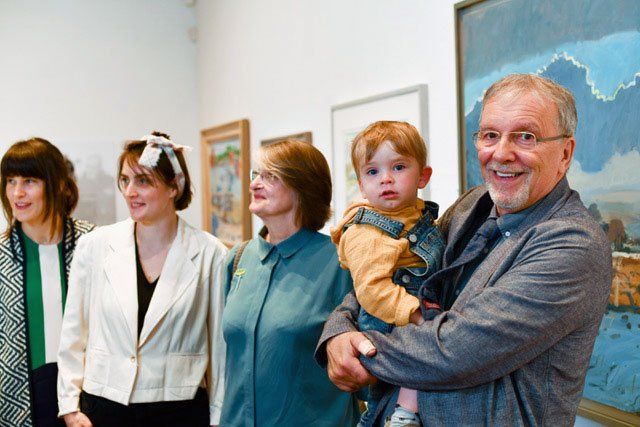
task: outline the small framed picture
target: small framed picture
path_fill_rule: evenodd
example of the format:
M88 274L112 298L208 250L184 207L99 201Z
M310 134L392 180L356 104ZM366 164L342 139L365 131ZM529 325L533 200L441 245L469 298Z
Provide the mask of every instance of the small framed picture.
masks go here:
M261 146L265 146L284 140L289 139L293 139L298 140L312 144L312 131L307 131L305 132L297 133L283 136L261 140Z
M249 135L249 122L247 118L206 129L201 131L201 144L203 207L204 229L216 236L229 247L251 238L251 217L248 209L249 201L249 152L250 148Z

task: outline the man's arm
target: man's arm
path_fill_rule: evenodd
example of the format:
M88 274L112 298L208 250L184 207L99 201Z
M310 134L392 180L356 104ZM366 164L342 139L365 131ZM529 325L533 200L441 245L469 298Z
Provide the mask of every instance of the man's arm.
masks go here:
M420 326L411 325L398 328L388 335L372 331L365 332L379 351L376 357L360 359L375 376L389 383L422 390L445 390L465 388L492 381L513 371L548 349L565 336L603 312L611 278L611 262L608 249L590 234L594 231L589 227L581 227L578 220L562 227L545 225L543 230L531 230L532 236L512 252L513 260L508 268L491 286L484 289L464 306L453 309Z
M354 392L367 385L378 381L363 366L358 358L359 353L358 348L362 341L367 339L362 333L358 332L355 320L360 309L353 291L346 295L341 305L331 314L326 322L314 356L317 362L322 366L327 368L329 378L340 389L347 392Z
M322 367L326 367L328 360L326 352L327 341L336 336L348 332L358 332L356 321L359 310L359 306L353 290L345 296L342 302L329 316L324 325L322 333L317 345L314 356L316 360Z

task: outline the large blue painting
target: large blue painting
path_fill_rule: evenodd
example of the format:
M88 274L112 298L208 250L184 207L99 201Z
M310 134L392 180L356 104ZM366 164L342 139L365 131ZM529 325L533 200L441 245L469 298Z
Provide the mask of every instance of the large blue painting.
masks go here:
M577 145L568 178L573 188L579 191L585 204L607 233L612 245L616 273L607 312L602 323L587 376L584 393L587 398L632 414L640 413L640 0L486 0L465 2L456 5L461 119L461 154L464 165L462 181L467 189L482 182L471 134L477 130L483 93L492 82L509 73L536 73L551 78L571 90L576 99L579 121L576 137Z

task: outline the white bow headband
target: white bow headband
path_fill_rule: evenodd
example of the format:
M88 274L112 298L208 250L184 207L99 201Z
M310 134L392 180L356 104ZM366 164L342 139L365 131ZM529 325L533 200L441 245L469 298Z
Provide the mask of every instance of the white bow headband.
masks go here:
M178 193L176 198L180 197L184 191L185 181L184 173L175 154L175 150L191 151L193 149L188 146L177 144L165 137L152 135L146 135L139 139L147 143L138 161L139 165L152 169L156 168L159 160L160 154L164 151L172 166L176 178L176 182L178 189Z

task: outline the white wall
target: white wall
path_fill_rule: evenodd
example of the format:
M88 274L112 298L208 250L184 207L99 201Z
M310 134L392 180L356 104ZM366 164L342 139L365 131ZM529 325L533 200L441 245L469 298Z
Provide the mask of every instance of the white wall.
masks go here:
M428 84L430 161L434 168L431 189L432 198L446 208L458 195L458 173L453 0L334 0L312 1L288 0L199 0L196 10L186 7L186 0L56 0L3 0L0 4L0 148L2 152L14 141L36 135L48 138L69 154L79 151L104 151L100 145L113 145L112 168L121 143L154 129L167 131L178 142L195 147L188 159L197 196L185 215L195 226L201 226L199 152L199 129L246 117L250 118L252 147L258 147L260 139L308 130L313 131L314 143L331 160L330 106L420 83ZM199 39L196 47L186 33L197 22ZM118 218L126 217L126 207L120 202ZM579 419L577 424L594 425Z
M176 142L198 147L197 85L196 78L196 48L186 32L195 24L195 9L185 7L183 0L83 0L38 1L34 0L3 0L0 4L0 148L3 153L9 145L18 140L37 135L49 139L68 155L81 150L105 152L104 145L112 145L109 169L115 169L115 159L125 140L139 137L154 129L170 133ZM194 202L184 215L196 226L200 226L200 197L195 197ZM197 151L187 156L195 183L199 185L199 164ZM126 207L118 195L118 218L127 217Z
M200 0L197 4L199 93L200 97L200 127L207 127L246 117L250 119L252 148L258 147L260 139L308 130L313 132L314 143L325 155L331 164L330 106L420 83L428 84L430 161L435 171L430 184L432 199L445 208L458 196L458 172L453 0L336 0L314 1L282 0Z

